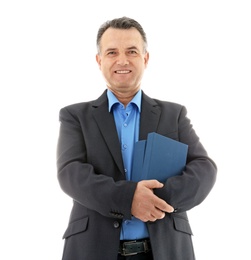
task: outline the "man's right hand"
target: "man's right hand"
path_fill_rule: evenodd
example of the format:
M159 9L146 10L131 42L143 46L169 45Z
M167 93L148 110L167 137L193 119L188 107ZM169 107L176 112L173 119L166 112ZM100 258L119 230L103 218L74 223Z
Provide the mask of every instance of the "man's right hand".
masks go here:
M131 211L133 216L143 221L143 222L152 221L152 222L165 217L165 213L172 213L174 210L174 208L163 200L158 197L154 194L153 189L162 188L163 186L164 185L156 180L146 180L138 182L137 187L135 191L132 203L132 207Z

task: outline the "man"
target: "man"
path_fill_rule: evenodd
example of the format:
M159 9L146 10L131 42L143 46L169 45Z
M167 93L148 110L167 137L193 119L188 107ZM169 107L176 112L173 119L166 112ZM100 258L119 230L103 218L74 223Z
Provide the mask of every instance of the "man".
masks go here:
M100 27L97 37L97 44L98 52L96 56L97 62L106 82L107 90L96 100L67 106L60 111L60 129L57 155L58 179L63 191L73 199L73 206L68 227L64 235L65 243L63 255L63 260L105 260L128 259L182 260L190 260L195 259L191 237L192 233L188 220L186 212L202 202L207 196L215 183L216 175L216 165L208 156L186 116L186 108L178 104L152 99L145 94L140 88L142 76L148 63L149 57L145 32L138 22L125 16L105 23ZM155 132L189 145L186 168L179 176L169 178L165 183L161 183L156 180L146 180L135 182L131 180L131 169L134 143L139 140L146 139L149 132Z

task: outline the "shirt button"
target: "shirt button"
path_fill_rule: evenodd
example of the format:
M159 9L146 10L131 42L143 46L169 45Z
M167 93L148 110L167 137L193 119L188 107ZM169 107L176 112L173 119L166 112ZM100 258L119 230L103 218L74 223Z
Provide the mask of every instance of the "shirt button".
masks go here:
M127 127L127 123L124 123L124 127Z
M114 221L113 224L114 228L119 228L120 225L118 221Z
M123 148L126 149L127 147L126 143L125 145L124 143Z

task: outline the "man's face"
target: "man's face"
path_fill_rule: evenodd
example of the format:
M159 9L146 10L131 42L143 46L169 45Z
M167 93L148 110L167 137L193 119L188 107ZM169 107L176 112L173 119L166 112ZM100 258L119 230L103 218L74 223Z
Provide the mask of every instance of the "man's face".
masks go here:
M144 45L143 40L139 32L135 28L125 29L118 29L108 28L104 33L101 39L100 46L100 53L96 55L96 59L100 69L102 72L107 84L107 86L112 92L117 93L136 93L140 89L140 85L143 74L148 62L149 55L144 49Z

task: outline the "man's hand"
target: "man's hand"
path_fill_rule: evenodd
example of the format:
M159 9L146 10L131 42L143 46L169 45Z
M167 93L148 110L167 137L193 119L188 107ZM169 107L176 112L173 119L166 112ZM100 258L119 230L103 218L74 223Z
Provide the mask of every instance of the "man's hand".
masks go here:
M146 180L138 182L133 199L132 204L132 210L131 208L132 215L141 220L145 222L150 221L156 221L157 219L161 219L165 217L165 212L170 213L174 211L174 208L163 200L158 197L153 193L153 189L160 188L164 187L162 186L164 185L156 180Z

